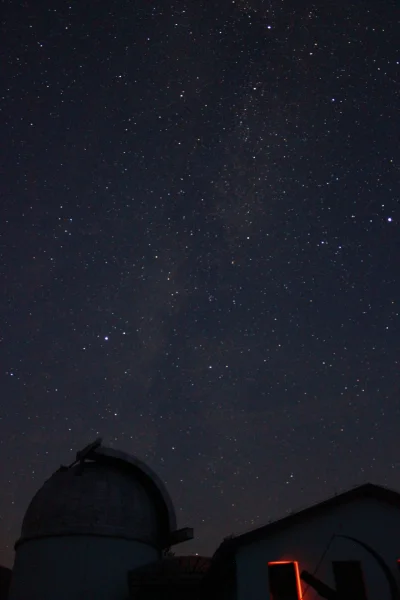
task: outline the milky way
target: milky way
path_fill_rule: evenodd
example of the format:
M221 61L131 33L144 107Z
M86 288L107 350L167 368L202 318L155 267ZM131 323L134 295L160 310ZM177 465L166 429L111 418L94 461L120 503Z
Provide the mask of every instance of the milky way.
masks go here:
M107 444L138 455L164 479L174 500L180 526L194 526L196 538L179 551L212 553L224 536L243 531L353 485L369 480L398 488L399 372L399 165L398 136L399 10L396 2L340 2L306 6L293 2L235 1L119 2L97 4L95 13L80 2L10 7L3 26L2 112L1 251L2 256L0 438L3 459L0 474L0 564L12 564L12 550L28 501L47 476L99 434Z

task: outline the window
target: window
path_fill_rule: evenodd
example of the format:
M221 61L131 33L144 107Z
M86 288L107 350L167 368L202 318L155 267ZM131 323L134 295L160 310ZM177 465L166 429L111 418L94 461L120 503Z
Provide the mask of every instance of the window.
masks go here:
M342 600L367 600L367 596L364 581L361 565L360 561L333 561L332 564L336 587L337 596Z
M301 600L302 596L298 564L296 561L277 561L268 563L268 569L270 596L270 600Z

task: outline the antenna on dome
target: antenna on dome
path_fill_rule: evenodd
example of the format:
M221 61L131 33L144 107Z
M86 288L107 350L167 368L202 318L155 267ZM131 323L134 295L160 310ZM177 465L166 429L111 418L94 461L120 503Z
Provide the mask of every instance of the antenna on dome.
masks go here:
M84 460L89 457L91 453L101 446L102 440L100 437L86 446L81 450L76 453L76 459L70 464L68 468L75 466L78 462L82 465L83 465Z
M95 450L100 446L102 442L102 438L100 437L96 439L96 440L89 444L80 451L77 452L76 457L76 461L82 462Z

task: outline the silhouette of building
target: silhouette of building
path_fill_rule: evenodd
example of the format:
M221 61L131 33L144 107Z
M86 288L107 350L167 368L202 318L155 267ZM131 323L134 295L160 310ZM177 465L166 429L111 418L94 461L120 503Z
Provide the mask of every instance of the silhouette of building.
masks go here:
M245 534L225 539L211 558L195 556L173 556L168 549L193 537L193 529L177 529L174 507L166 488L155 473L135 457L103 446L98 439L77 454L76 460L68 467L60 467L42 486L31 501L22 523L21 538L15 543L16 553L13 570L0 567L0 600L184 600L299 600L320 597L335 600L400 600L398 560L400 556L400 494L382 487L366 484Z

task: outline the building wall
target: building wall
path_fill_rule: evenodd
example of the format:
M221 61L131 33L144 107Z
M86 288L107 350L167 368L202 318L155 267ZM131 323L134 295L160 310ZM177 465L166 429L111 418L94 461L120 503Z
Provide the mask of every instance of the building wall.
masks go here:
M12 572L10 568L4 567L0 565L0 600L7 600L11 580Z
M283 560L291 560L298 561L300 572L304 569L313 574L333 534L340 534L355 537L369 545L380 554L390 568L399 586L400 578L396 562L400 557L400 510L393 506L370 499L360 500L331 509L324 514L297 525L291 526L270 538L239 549L236 556L238 600L269 600L268 562ZM369 600L391 600L389 587L386 578L375 561L366 550L347 540L335 538L315 575L328 585L335 588L331 560L360 560L362 567ZM315 591L310 590L306 597L318 597ZM307 585L302 582L302 594L306 591Z
M128 584L128 571L133 568L159 560L159 553L153 548L142 543L124 539L89 536L64 536L38 539L23 543L17 549L9 600L87 600L92 598L98 600L125 600L129 597Z

